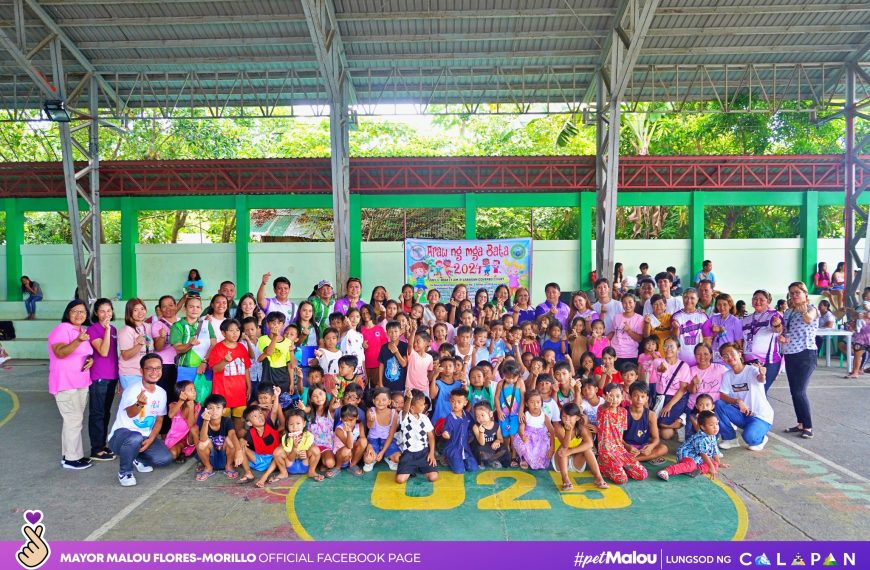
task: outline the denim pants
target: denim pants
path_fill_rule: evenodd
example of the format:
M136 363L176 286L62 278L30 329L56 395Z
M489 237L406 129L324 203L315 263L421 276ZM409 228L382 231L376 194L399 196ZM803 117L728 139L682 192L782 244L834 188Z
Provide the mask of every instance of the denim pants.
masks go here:
M784 355L786 372L794 408L798 423L802 425L804 429L812 429L811 407L807 394L807 389L811 376L817 365L817 352L813 350L806 350L793 354Z
M109 442L109 448L120 457L119 474L124 475L133 473L133 461L137 459L147 465L154 467L169 465L173 460L171 454L161 439L157 438L144 452L140 453L139 449L146 438L139 432L121 428L115 431Z
M765 365L766 374L765 377L765 393L767 393L772 385L776 379L781 368L783 364L782 361L774 363L769 363Z
M748 416L742 413L738 407L720 400L716 402L715 409L716 414L719 420L720 428L720 434L724 440L731 440L736 439L736 432L732 424L743 429L743 438L747 445L756 445L761 444L768 431L772 428L771 424L754 416Z
M36 303L44 298L42 295L30 295L29 298L25 299L24 302L27 314L30 315L34 315L36 311Z
M91 445L91 457L105 448L112 406L115 396L118 380L113 378L112 380L94 380L89 388L89 409L88 428Z

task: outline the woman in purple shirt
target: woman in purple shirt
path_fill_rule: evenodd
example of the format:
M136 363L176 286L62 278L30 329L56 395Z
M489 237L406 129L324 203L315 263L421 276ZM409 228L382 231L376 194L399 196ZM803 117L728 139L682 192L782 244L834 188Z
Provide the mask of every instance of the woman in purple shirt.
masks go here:
M511 309L515 317L517 327L525 322L534 322L536 318L536 309L530 305L530 294L527 288L521 287L515 291L513 304Z
M92 315L92 322L87 331L93 351L93 365L90 370L88 429L91 447L90 458L99 461L111 461L116 457L107 445L107 436L112 406L119 379L119 364L117 330L111 323L114 317L113 306L109 299L101 298L94 303Z

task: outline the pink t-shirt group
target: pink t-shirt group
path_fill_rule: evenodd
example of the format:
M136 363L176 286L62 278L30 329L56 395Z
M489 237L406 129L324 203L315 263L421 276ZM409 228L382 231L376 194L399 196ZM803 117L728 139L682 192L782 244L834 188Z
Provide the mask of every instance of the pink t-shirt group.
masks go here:
M63 358L57 357L51 347L56 344L69 344L80 335L81 329L69 323L61 323L51 331L48 337L49 373L49 392L53 395L63 391L74 390L88 388L91 383L90 371L82 369L88 356L93 354L92 345L87 341L81 342L72 353Z

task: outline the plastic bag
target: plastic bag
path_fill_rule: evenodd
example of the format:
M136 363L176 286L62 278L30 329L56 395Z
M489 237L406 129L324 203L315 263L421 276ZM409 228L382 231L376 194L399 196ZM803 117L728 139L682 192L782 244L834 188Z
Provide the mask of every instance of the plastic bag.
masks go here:
M196 393L196 402L202 405L207 397L211 395L212 391L212 381L204 374L197 374L194 381L194 385Z

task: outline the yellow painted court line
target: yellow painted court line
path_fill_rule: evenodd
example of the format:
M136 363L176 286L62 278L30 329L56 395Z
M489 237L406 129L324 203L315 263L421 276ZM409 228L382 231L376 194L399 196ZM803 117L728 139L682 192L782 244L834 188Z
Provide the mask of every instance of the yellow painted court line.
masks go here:
M20 403L16 393L12 391L2 387L0 387L0 391L8 394L12 400L12 408L9 414L4 418L0 422L0 427L2 427L12 419L16 414L20 407Z
M314 541L314 539L305 529L302 525L295 511L295 497L302 483L306 481L307 477L300 477L298 481L291 487L286 499L286 510L292 527L300 539L307 541Z
M734 505L737 514L738 524L734 534L731 539L733 541L740 541L744 540L748 529L749 519L745 504L739 496L727 485L717 478L711 482L722 488ZM676 463L676 455L668 454L665 458Z

